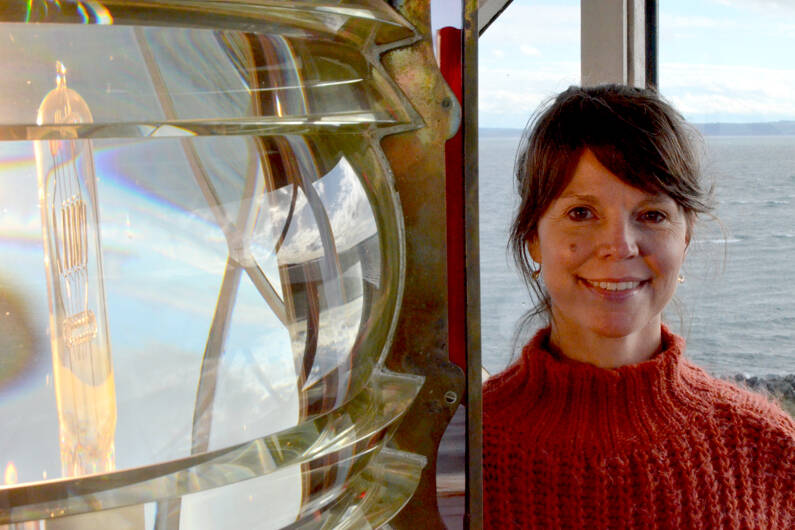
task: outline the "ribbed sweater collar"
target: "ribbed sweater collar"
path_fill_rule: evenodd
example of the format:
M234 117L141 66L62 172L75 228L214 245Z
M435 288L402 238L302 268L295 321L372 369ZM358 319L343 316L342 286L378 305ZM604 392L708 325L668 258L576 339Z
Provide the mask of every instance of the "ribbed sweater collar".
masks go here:
M549 329L539 331L523 351L521 376L525 381L514 405L522 409L522 415L529 420L526 433L532 442L540 446L551 445L578 450L590 449L611 454L629 446L654 443L669 433L686 431L696 415L704 413L707 409L703 391L707 389L705 373L688 362L683 355L685 340L662 326L662 351L646 362L607 370L551 353L548 347Z

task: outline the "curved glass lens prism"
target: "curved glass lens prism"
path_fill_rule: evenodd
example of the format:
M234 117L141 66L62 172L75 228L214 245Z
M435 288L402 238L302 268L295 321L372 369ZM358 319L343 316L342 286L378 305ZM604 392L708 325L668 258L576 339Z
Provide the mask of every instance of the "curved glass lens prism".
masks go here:
M376 372L366 389L341 408L282 432L238 445L164 463L107 474L95 475L78 480L47 481L0 491L0 505L12 507L0 522L11 522L45 518L50 514L73 514L96 510L105 510L186 495L198 506L218 499L244 497L273 490L298 488L328 474L337 475L345 471L355 478L361 469L351 466L355 461L367 462L388 440L419 389L422 380L414 376ZM315 490L312 497L286 499L277 495L269 512L272 516L286 506L286 517L298 518L298 509L308 513L337 500L345 488L345 482L332 481ZM238 484L236 492L214 488ZM423 458L413 454L414 461Z
M416 40L416 33L384 3L374 0L288 2L263 0L169 2L36 0L7 2L0 14L0 61L7 73L0 82L0 321L0 356L0 464L6 471L0 490L0 524L49 519L54 527L100 509L108 518L125 506L143 520L170 518L193 529L259 491L269 491L276 520L296 525L308 514L342 524L356 513L370 521L389 520L375 504L349 498L352 488L374 488L397 477L379 476L375 469L398 469L405 460L416 482L421 461L380 452L422 383L415 377L386 373L383 368L402 292L404 244L399 204L379 141L384 135L421 126L420 119L379 63L379 53ZM394 492L368 495L397 510L414 491L410 481ZM263 503L252 499L241 517Z

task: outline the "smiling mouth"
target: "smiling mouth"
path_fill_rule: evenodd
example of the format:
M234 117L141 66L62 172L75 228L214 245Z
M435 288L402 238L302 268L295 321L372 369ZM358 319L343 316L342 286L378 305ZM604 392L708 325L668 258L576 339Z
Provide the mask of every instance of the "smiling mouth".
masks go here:
M582 278L580 279L588 286L610 291L618 292L625 291L629 291L637 288L646 282L646 280L642 281L620 281L616 282L608 281L592 281Z

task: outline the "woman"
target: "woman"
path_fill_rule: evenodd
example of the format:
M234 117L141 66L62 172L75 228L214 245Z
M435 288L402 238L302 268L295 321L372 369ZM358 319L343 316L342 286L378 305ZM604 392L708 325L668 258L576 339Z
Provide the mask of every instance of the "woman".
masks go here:
M795 422L769 400L711 377L684 357L685 341L662 324L662 311L673 296L697 217L710 211L709 193L699 181L698 159L683 118L653 91L612 86L567 89L533 121L524 139L516 165L521 204L512 228L511 245L526 279L541 301L534 314L548 316L549 326L538 332L512 366L488 380L484 388L484 508L486 528L667 528L708 529L726 528L795 529Z

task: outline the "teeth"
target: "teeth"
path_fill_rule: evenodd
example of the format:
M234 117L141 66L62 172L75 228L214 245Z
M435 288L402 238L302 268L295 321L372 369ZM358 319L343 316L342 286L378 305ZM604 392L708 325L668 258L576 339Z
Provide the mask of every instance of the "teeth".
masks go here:
M633 289L639 286L641 282L637 281L632 282L588 282L595 286L607 290L616 291Z

